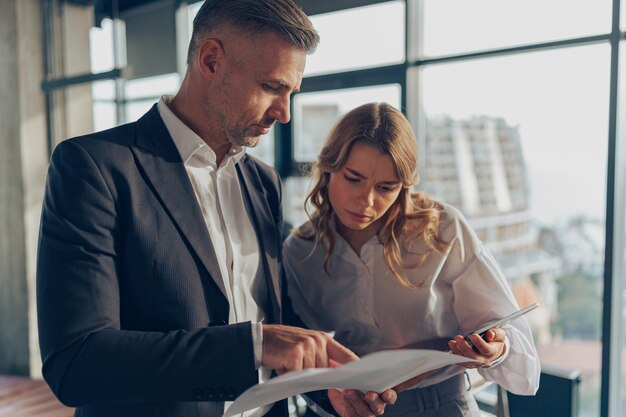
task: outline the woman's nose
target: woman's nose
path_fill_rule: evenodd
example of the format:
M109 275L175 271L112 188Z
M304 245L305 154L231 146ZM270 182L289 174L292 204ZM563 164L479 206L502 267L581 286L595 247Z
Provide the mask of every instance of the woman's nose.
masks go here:
M360 202L368 207L372 206L374 201L374 191L372 187L366 187L360 192L359 197L359 202Z

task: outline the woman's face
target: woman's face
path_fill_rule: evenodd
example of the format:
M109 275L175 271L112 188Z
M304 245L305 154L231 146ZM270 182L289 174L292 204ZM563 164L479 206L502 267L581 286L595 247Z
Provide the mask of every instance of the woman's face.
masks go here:
M371 146L362 143L358 143L353 146L347 161L339 171L330 174L328 189L330 202L338 220L342 226L353 231L367 231L372 235L378 231L378 221L387 211L396 200L402 188L401 182L397 174L392 158L388 155Z

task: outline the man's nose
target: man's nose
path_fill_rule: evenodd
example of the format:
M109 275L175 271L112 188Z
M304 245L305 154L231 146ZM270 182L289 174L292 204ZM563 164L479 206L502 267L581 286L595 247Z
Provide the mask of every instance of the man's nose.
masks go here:
M270 108L267 113L270 117L276 120L281 123L288 123L290 120L290 99L289 95L284 97L278 97L272 104Z

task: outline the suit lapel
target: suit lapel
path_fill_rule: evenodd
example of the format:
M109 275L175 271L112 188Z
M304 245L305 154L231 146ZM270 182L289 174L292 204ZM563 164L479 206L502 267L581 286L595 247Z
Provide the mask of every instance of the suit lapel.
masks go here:
M266 198L266 193L259 178L258 173L250 158L246 156L237 166L237 171L239 176L246 209L255 229L259 242L262 255L262 264L266 272L264 275L266 282L271 303L274 322L280 320L280 278L278 264L278 252L281 248L275 221Z
M131 149L139 164L146 173L146 178L160 199L163 205L179 228L181 233L187 240L223 295L226 294L215 251L203 217L194 191L180 156L155 106L137 122L137 134L136 145Z

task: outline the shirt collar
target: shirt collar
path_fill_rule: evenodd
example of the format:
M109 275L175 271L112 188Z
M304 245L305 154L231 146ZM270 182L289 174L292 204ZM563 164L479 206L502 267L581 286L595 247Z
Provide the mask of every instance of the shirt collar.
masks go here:
M349 246L349 244L343 236L338 232L337 227L337 223L338 221L335 214L333 214L329 222L329 228L333 234L335 239L335 243L342 246L341 249L342 249L341 253L344 249L348 249L353 252L354 252ZM369 239L364 243L363 247L370 246L382 245L379 237L377 233Z
M157 104L157 108L162 119L175 145L184 164L187 164L190 159L196 154L201 155L214 165L216 161L216 156L213 150L190 128L179 119L172 111L169 106L174 96L163 95ZM237 163L245 154L245 148L240 146L232 146L222 162L224 166L232 159L232 163Z

